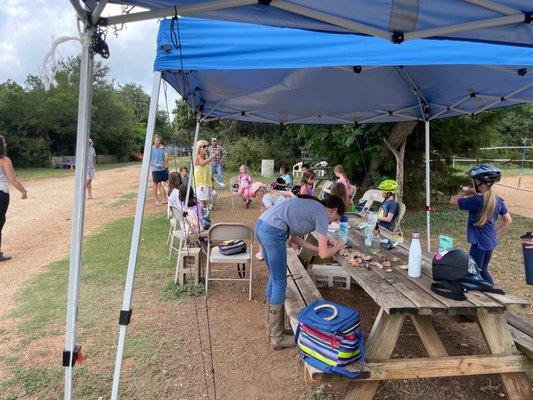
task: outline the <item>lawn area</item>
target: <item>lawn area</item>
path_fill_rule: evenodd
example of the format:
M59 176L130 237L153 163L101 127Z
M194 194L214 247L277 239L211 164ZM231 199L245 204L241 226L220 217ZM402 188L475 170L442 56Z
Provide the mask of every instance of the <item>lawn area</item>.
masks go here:
M16 168L16 172L17 176L22 182L30 180L39 180L53 178L58 177L62 177L74 175L74 170L54 168ZM137 164L141 164L138 162L122 162L120 163L98 164L96 165L97 171L101 171L106 170L119 168Z
M132 217L107 224L102 231L88 238L84 247L84 262L80 294L78 341L87 360L76 366L75 399L96 399L103 395L106 399L110 391L114 361L118 314L121 306L132 227ZM16 300L18 305L13 316L18 318L18 335L22 340L16 350L0 360L0 368L9 372L0 376L0 399L15 399L26 398L57 399L63 398L63 370L60 363L64 337L65 310L68 276L68 259L49 266L46 272L31 279ZM139 322L140 314L150 314L145 310L155 306L168 307L182 299L203 293L200 287L177 288L173 284L173 262L169 262L165 242L167 223L165 217L145 217L136 280L132 326ZM125 364L129 370L122 383L123 398L136 399L156 398L163 392L156 373L145 373L149 369L155 371L167 355L164 350L173 348L183 339L173 334L157 335L150 329L133 329L129 332L125 355ZM180 391L173 388L175 395Z

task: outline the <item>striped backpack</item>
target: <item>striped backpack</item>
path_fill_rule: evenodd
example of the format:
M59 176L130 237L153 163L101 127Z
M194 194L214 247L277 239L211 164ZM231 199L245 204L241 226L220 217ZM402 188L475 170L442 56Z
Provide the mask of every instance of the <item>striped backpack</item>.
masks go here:
M365 358L363 339L360 329L360 318L358 312L347 307L322 300L317 300L301 310L299 314L299 324L296 332L295 339L304 361L316 368L324 372L343 375L349 378L356 378L361 374L363 362ZM348 366L357 361L361 364L358 370L353 368L347 369Z

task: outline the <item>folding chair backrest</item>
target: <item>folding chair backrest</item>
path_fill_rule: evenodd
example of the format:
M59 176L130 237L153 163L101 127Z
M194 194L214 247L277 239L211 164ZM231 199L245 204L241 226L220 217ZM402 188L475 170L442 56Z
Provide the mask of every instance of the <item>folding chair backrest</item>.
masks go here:
M398 202L399 206L399 211L396 219L394 228L393 233L401 233L401 223L405 215L406 209L406 205L402 202Z
M185 220L183 216L183 212L181 208L169 204L169 208L172 216L177 222L180 229L181 229L185 227Z
M236 176L230 178L230 190L234 192L237 192L238 188L238 177Z
M349 185L351 186L351 190L352 192L350 198L350 203L353 203L354 201L355 196L357 191L357 187L354 185Z
M212 225L208 232L208 241L219 240L249 240L253 241L253 230L247 226L242 224L234 223L219 223Z

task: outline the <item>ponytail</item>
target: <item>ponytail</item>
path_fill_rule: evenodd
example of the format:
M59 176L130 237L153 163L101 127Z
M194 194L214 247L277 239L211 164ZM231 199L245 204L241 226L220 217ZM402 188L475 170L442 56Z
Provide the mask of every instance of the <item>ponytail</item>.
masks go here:
M477 227L483 227L492 217L495 211L496 207L496 198L495 194L492 190L492 186L489 186L488 190L483 194L483 206L479 218L474 225Z
M296 197L303 199L308 199L316 201L322 204L324 207L332 209L337 209L337 213L341 216L345 214L346 210L346 206L344 202L340 197L333 195L326 195L323 201L313 196L303 195L299 195Z

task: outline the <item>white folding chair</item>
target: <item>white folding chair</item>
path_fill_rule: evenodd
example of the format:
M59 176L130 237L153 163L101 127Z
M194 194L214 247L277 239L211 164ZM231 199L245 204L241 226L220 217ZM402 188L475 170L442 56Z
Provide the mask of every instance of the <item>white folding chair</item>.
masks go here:
M238 190L238 177L235 176L230 178L230 198L233 212L235 209L234 197L236 194Z
M179 254L185 246L185 248L191 243L198 240L201 237L207 237L207 231L203 231L198 233L192 232L187 223L183 215L182 209L171 205L170 208L172 215L172 217L176 222L172 235L170 239L169 248L169 260L171 259L173 252L177 252ZM174 242L175 238L179 240L178 247L175 247Z
M205 283L206 297L210 281L249 281L249 301L252 297L253 257L253 245L254 239L253 230L246 225L234 223L219 223L214 225L209 229L208 234L207 260L206 264ZM248 278L218 278L211 277L211 263L222 264L237 264L237 266L243 265L243 269L246 270L246 266L249 265ZM226 241L229 240L243 240L247 242L247 249L245 253L230 255L225 255L221 253L219 248L214 242Z
M356 212L358 215L365 216L372 207L373 203L377 203L381 204L384 200L383 196L382 191L374 189L369 189L364 193L362 198L358 201L358 205L362 205L361 210Z

